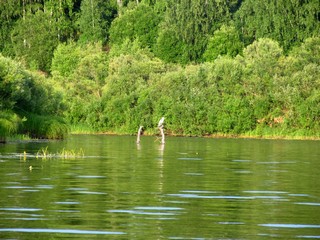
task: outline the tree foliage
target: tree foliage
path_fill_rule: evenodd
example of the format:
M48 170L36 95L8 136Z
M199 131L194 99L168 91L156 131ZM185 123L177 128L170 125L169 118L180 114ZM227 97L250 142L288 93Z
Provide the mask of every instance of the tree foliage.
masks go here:
M143 125L148 133L156 133L155 125L162 116L166 117L166 131L173 134L193 135L228 134L252 134L256 135L273 134L301 134L319 136L320 111L319 76L320 72L319 7L318 0L295 1L209 0L113 0L109 1L95 0L8 0L0 3L0 52L0 129L3 135L21 131L37 137L63 137L68 130L62 118L72 125L87 125L96 131L135 133L139 125Z
M187 0L112 0L108 1L96 0L47 0L43 1L37 0L8 0L0 3L0 39L0 50L4 55L24 59L27 66L49 72L54 49L61 43L72 41L78 41L82 43L101 42L107 51L114 45L121 45L127 38L131 41L138 39L144 47L149 47L155 55L166 62L181 63L200 62L214 59L219 55L226 55L235 56L244 47L261 38L269 38L277 41L286 53L293 47L299 45L307 37L318 36L320 30L318 0L299 1L275 0L270 1L234 0L229 1L211 0L197 0L193 1ZM230 21L234 19L235 25Z
M39 10L36 13L29 16L24 19L20 19L17 23L12 33L13 46L16 55L21 57L27 61L29 67L46 71L50 69L51 60L53 55L54 50L58 44L58 32L56 24L51 21L50 13Z
M43 76L26 71L21 65L8 58L4 57L0 54L0 138L18 132L24 132L39 137L36 132L41 124L47 124L44 129L61 129L57 132L51 132L50 135L43 133L41 137L59 138L67 133L67 126L63 119L58 118L60 117L53 118L52 115L60 114L64 109L62 105L62 97L60 93L53 89L49 82L45 80ZM29 116L37 116L43 114L42 121L37 121L33 129L27 127L33 118L29 118ZM49 124L47 121L51 119Z
M168 57L163 54L166 51L178 52L175 48L177 42L179 52L175 55L181 56L178 62L186 63L200 60L204 51L206 50L208 36L209 36L224 23L228 22L231 19L230 8L235 4L233 0L229 2L214 0L215 1L199 0L194 1L184 0L179 1L169 1L169 6L165 14L164 22L162 25L159 35L161 36L158 40L157 48L160 57L165 59ZM169 38L169 43L167 39L172 34L174 35Z
M116 4L115 0L110 1L98 0L83 0L81 3L81 12L79 20L79 26L81 33L80 37L80 41L85 42L97 42L101 41L105 43L108 41L109 30L111 23L115 17L116 13Z
M16 114L12 111L8 110L4 110L0 109L0 141L1 143L4 142L6 137L16 133L18 130L21 123L21 118Z
M213 35L209 40L205 51L203 57L205 61L211 61L215 60L218 56L222 56L225 55L233 57L237 56L242 50L244 46L237 31L234 26L229 26L223 25L220 29L216 30Z
M236 21L243 37L246 41L248 43L263 37L271 38L279 42L286 52L291 48L309 37L318 36L320 31L319 4L319 0L310 0L304 1L296 0L292 1L284 0L274 0L270 1L258 0L245 0L242 4L235 16Z
M89 44L84 45L72 43L66 44L61 44L55 52L52 65L52 78L55 83L57 88L64 92L64 103L67 107L68 111L64 115L71 123L78 122L86 122L86 117L94 113L90 107L98 102L101 97L102 91L102 86L104 86L106 78L108 74L107 56L105 52L102 51L101 43Z
M140 41L143 47L152 47L156 40L158 32L158 27L161 17L154 11L153 7L149 6L145 4L141 3L132 9L128 9L121 15L113 21L110 31L110 44L119 44L123 43L127 39L134 41L136 38Z

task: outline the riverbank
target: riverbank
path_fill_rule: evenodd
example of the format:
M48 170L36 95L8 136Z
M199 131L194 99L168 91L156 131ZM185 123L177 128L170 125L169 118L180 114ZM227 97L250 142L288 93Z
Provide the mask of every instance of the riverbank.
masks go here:
M106 76L90 68L90 73L101 76L93 81L82 71L84 66L73 69L74 74L67 76L54 70L51 76L45 77L31 72L15 61L4 57L0 57L0 65L4 66L4 79L11 79L19 72L21 76L13 81L6 80L1 88L7 97L0 105L0 137L24 133L35 138L63 139L68 134L70 125L76 125L70 132L92 134L98 133L136 135L140 124L145 127L145 134L155 135L159 133L156 126L159 120L165 116L166 135L213 137L275 138L296 139L320 139L319 76L320 71L318 53L320 38L310 38L295 50L284 54L277 43L269 39L262 39L253 43L245 48L242 55L235 57L221 57L212 62L183 65L164 63L150 53L135 50L133 54L109 55L109 59L101 58L100 65L109 68L102 71ZM95 55L103 54L99 49L95 49ZM17 92L14 86L25 86Z
M256 130L241 134L221 133L213 133L200 135L188 134L178 134L171 131L167 129L165 132L165 136L176 137L193 137L214 138L239 138L262 139L274 139L297 140L320 140L320 130L318 135L312 135L306 131L299 130L297 131L287 131L278 129L268 128ZM79 134L86 134L109 135L118 135L116 136L125 135L129 135L134 136L138 133L132 133L117 131L96 131L91 128L87 126L83 125L75 126L75 125L71 127L70 133L75 135ZM143 136L158 136L160 133L155 129L151 130L147 130L143 132Z
M246 139L260 139L281 140L303 140L320 141L320 137L314 136L301 136L295 135L297 136L287 135L267 135L263 136L263 135L241 134L236 135L234 134L222 134L217 133L213 134L210 134L201 136L197 135L188 135L170 134L166 134L166 136L173 137L188 137L193 138L197 137L204 138L223 138ZM68 135L101 135L128 136L134 136L136 135L126 133L106 132L99 132L89 131L81 132L77 131L79 132L72 132ZM6 138L6 142L0 142L3 143L10 142L25 141L29 141L38 140L36 139L30 138L29 136L25 135L18 135L20 134ZM160 135L158 134L143 134L142 139L144 135L145 136L152 136L156 137ZM65 137L68 138L68 136Z
M278 129L268 128L264 128L266 129L255 130L245 133L240 134L224 133L213 133L200 135L188 134L178 134L173 132L169 130L165 130L165 135L172 137L190 137L213 138L223 138L256 139L266 139L299 140L311 140L320 141L320 130L318 135L311 135L309 132L300 130L296 131L287 131ZM130 133L122 131L97 131L89 126L82 124L70 126L70 130L69 135L103 135L126 136L136 136L138 133ZM36 139L32 138L28 135L24 134L15 134L6 138L6 142L19 141L28 141ZM158 136L161 134L155 129L144 131L142 136ZM67 139L68 135L65 136Z

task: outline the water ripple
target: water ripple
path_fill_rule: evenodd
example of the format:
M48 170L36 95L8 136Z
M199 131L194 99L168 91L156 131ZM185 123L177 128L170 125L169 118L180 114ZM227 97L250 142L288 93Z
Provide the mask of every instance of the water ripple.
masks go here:
M259 224L258 226L268 227L273 228L293 228L297 229L306 228L310 228L314 229L316 228L320 228L320 225L301 224Z
M193 157L181 157L183 158L178 158L178 160L185 160L198 161L203 160L203 158Z
M34 187L26 186L6 186L2 188L9 189L31 189Z
M310 195L308 194L288 194L289 196L300 197L307 197Z
M212 191L198 190L183 190L179 192L188 193L196 193L201 194L199 193L205 194L209 194L218 193L216 191Z
M78 193L82 194L97 195L103 195L108 194L103 192L88 191L78 191Z
M183 210L183 208L175 207L160 207L156 206L152 207L152 206L150 207L136 207L133 209L142 210L152 210L167 211L172 211Z
M101 176L89 175L81 175L76 177L81 178L92 179L105 178L105 176Z
M12 207L10 208L0 208L0 210L5 211L20 211L18 212L22 211L21 212L25 211L26 212L31 212L40 211L43 209L33 208L18 208Z
M316 206L320 206L320 203L306 202L297 202L293 204L296 204L301 205Z
M260 191L253 190L250 190L246 191L242 191L246 193L261 194L286 194L289 192L279 191L262 191L264 190Z
M257 164L294 164L297 162L295 161L268 161L264 162L257 162Z
M296 236L296 238L312 239L320 239L320 235L314 235L316 236L308 235L310 236L306 235L308 236L299 235L301 236Z
M184 173L185 175L194 176L202 176L205 174L201 173Z
M44 221L49 219L44 218L28 217L29 218L25 217L19 217L21 218L15 217L17 218L4 218L2 219L11 220L15 220L30 221Z
M113 213L126 213L138 215L144 215L163 216L174 216L178 214L178 211L180 211L184 209L185 208L173 207L153 206L137 206L139 207L135 207L131 210L121 209L109 210L106 212ZM162 218L165 219L170 219L168 218Z
M235 159L231 161L234 162L251 162L251 160L245 160L239 159Z
M219 222L219 224L224 225L242 225L245 223L241 222Z
M69 229L52 229L32 228L0 228L0 232L13 232L32 233L56 233L75 234L81 234L100 235L120 235L127 234L124 232L104 231L85 230Z
M113 213L126 213L140 215L160 215L160 216L164 215L168 216L168 215L172 216L177 214L173 213L165 212L148 212L144 211L130 210L108 210L108 212Z
M55 187L52 185L37 185L36 188L41 189L52 189Z
M87 191L88 189L89 188L84 188L78 187L80 188L75 187L73 188L67 188L64 190L71 191Z
M168 196L175 197L186 198L205 199L236 199L245 200L264 199L280 199L285 200L283 197L279 196L261 195L251 196L225 195L200 195L195 193L197 192L191 193L193 192L182 191L183 193L172 194L168 194Z
M254 199L254 197L240 196L234 196L216 195L212 196L208 195L200 195L194 194L188 193L190 194L183 193L185 194L168 194L168 196L178 197L185 198L189 198L206 199Z
M80 202L74 201L67 201L63 202L54 202L55 204L66 205L75 205L80 204Z

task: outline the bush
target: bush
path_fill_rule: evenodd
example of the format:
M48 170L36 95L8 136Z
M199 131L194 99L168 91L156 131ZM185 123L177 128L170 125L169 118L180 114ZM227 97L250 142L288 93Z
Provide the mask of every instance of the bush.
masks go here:
M66 43L58 45L54 52L54 55L52 59L51 71L53 76L57 75L58 74L62 76L63 77L69 77L74 72L78 65L78 63L83 55L80 48L76 43L72 42L71 42L67 44Z
M0 109L3 108L10 109L14 108L17 104L17 102L29 102L31 99L31 89L33 84L31 75L23 69L21 65L15 62L9 58L3 57L0 53Z
M112 46L115 44L119 45L127 39L130 39L130 41L134 41L135 39L139 39L143 47L148 47L150 48L154 45L157 38L158 30L158 26L160 22L161 18L152 7L142 3L136 6L135 8L126 10L123 14L120 15L112 22L110 30L110 42Z
M21 123L21 120L19 116L13 112L8 110L0 110L0 142L4 142L6 138L7 137L17 132Z
M26 70L18 63L8 58L3 57L0 53L0 109L10 109L16 111L36 112L40 114L55 114L64 106L61 106L61 97L60 93L53 89L51 83L43 76L39 74L31 73Z
M24 114L24 116L26 118L26 122L25 120L22 125L21 132L27 134L33 138L46 139L61 139L65 138L69 131L68 125L66 123L62 118L54 116L42 116L35 114L28 113Z
M240 39L240 37L237 31L234 26L229 26L223 25L220 29L215 31L213 35L209 40L206 50L203 55L204 60L207 61L213 61L219 56L228 55L226 56L234 57L238 55L242 50L244 46Z
M105 84L105 80L108 74L108 67L107 54L102 51L102 47L100 43L93 44L79 45L72 42L68 44L59 45L58 49L56 50L52 65L52 80L58 89L59 88L63 93L63 102L65 106L63 113L66 120L72 124L79 123L83 124L89 121L95 127L104 125L96 122L98 121L93 119L97 114L99 102L101 102L102 88Z

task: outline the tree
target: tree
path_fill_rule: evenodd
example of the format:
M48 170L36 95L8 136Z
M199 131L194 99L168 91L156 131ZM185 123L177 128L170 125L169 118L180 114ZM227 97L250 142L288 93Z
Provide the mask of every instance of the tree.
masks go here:
M6 57L3 57L0 53L0 110L3 109L15 110L20 111L35 112L39 114L56 114L61 104L61 100L59 96L48 82L49 81L42 76L32 74L24 69L22 65Z
M44 2L44 11L48 11L52 19L52 21L55 21L57 26L57 36L60 42L62 42L66 41L70 38L73 38L74 31L76 26L75 27L74 21L75 23L75 13L76 9L74 9L74 5L76 1L76 0L48 0Z
M45 71L49 71L54 50L59 43L57 26L55 20L53 22L49 12L39 10L34 14L30 13L26 15L26 19L20 19L17 24L13 30L12 35L13 46L15 51L15 54L19 57L25 59L29 67Z
M205 0L194 0L196 1L185 0L175 1L171 0L167 9L160 33L160 36L167 36L174 32L176 36L171 38L177 40L182 43L177 45L182 46L180 54L182 57L179 62L199 61L207 45L208 36L210 35L223 23L230 20L230 14L229 9L230 7L226 1L221 1L215 0L211 1ZM160 53L164 52L163 48L168 48L167 38L160 38L157 44L158 49L157 52ZM171 46L170 51L176 52L175 46ZM165 56L159 56L161 57L168 58ZM186 56L183 55L185 52Z
M62 89L64 93L64 101L67 109L64 113L65 117L72 123L78 123L87 121L89 119L93 119L100 106L100 102L102 86L105 84L105 79L108 74L107 54L102 49L101 43L78 44L74 42L66 44L60 44L54 52L54 57L52 61L52 78L58 88ZM93 127L95 121L90 120L90 123ZM103 124L102 122L98 124Z
M117 44L121 44L127 39L133 41L138 38L143 47L148 47L152 48L156 41L157 36L158 32L158 26L162 17L157 14L152 7L142 3L139 4L132 9L126 10L123 14L117 17L112 23L110 31L110 41L111 45Z
M282 56L283 51L278 42L268 38L260 38L244 49L243 52L244 59L249 73L256 76L261 78L264 77L271 78L275 72L278 63L278 59Z
M59 41L62 42L74 37L75 27L75 11L77 11L77 3L79 0L8 0L4 1L0 1L0 37L2 41L0 41L0 51L7 56L16 56L25 60L27 65L47 71L50 67L50 63L53 50Z
M88 41L95 42L101 41L105 44L108 40L109 28L114 17L115 19L117 6L114 0L110 1L98 0L82 0L81 5L81 14L79 20L79 25L81 34L80 37L80 41L85 42L90 42Z
M244 74L244 88L246 97L250 102L254 111L255 116L257 120L265 118L277 117L278 110L273 101L273 96L278 89L275 87L274 76L277 76L279 65L279 60L282 56L283 51L278 42L267 38L261 38L254 42L243 50L243 58L239 56L239 61L243 63L245 67Z
M12 110L16 105L19 100L26 101L30 101L31 97L31 92L30 88L31 82L31 77L26 72L22 70L20 65L10 59L5 57L0 54L0 109L8 109Z
M176 34L175 30L172 28L166 28L166 30L162 29L159 32L159 36L158 36L156 44L154 46L154 51L157 57L161 59L166 62L179 63L186 63L189 61L189 57L187 53L183 50L186 48L186 44L181 41Z
M273 99L281 109L285 116L287 125L291 128L295 128L310 129L319 132L320 124L320 81L319 77L320 73L320 38L318 37L306 39L300 46L293 49L286 58L282 59L281 64L280 73L275 78L275 83L277 91L274 95Z
M223 25L220 29L215 31L213 35L209 40L206 50L203 56L205 61L212 61L216 59L219 55L227 55L233 57L237 55L241 52L243 48L243 44L240 39L240 37L234 26L229 26Z
M82 51L81 47L74 42L69 42L71 43L62 43L58 45L54 52L54 55L52 59L51 72L51 73L55 78L57 74L58 75L62 76L63 78L67 78L71 76L77 68L77 67L79 63L80 59L84 57L85 51Z
M319 0L308 0L304 1L296 0L292 1L284 0L273 0L269 1L259 0L248 0L243 2L240 8L237 12L235 16L237 27L245 41L246 45L251 43L259 38L271 38L278 41L285 51L287 51L293 46L302 42L306 37L318 36L320 31L319 10Z
M20 9L19 4L16 3L16 1L0 1L0 52L7 53L11 53L12 49L11 48L12 46L10 38L10 33L14 25L15 21L15 20L19 15Z

